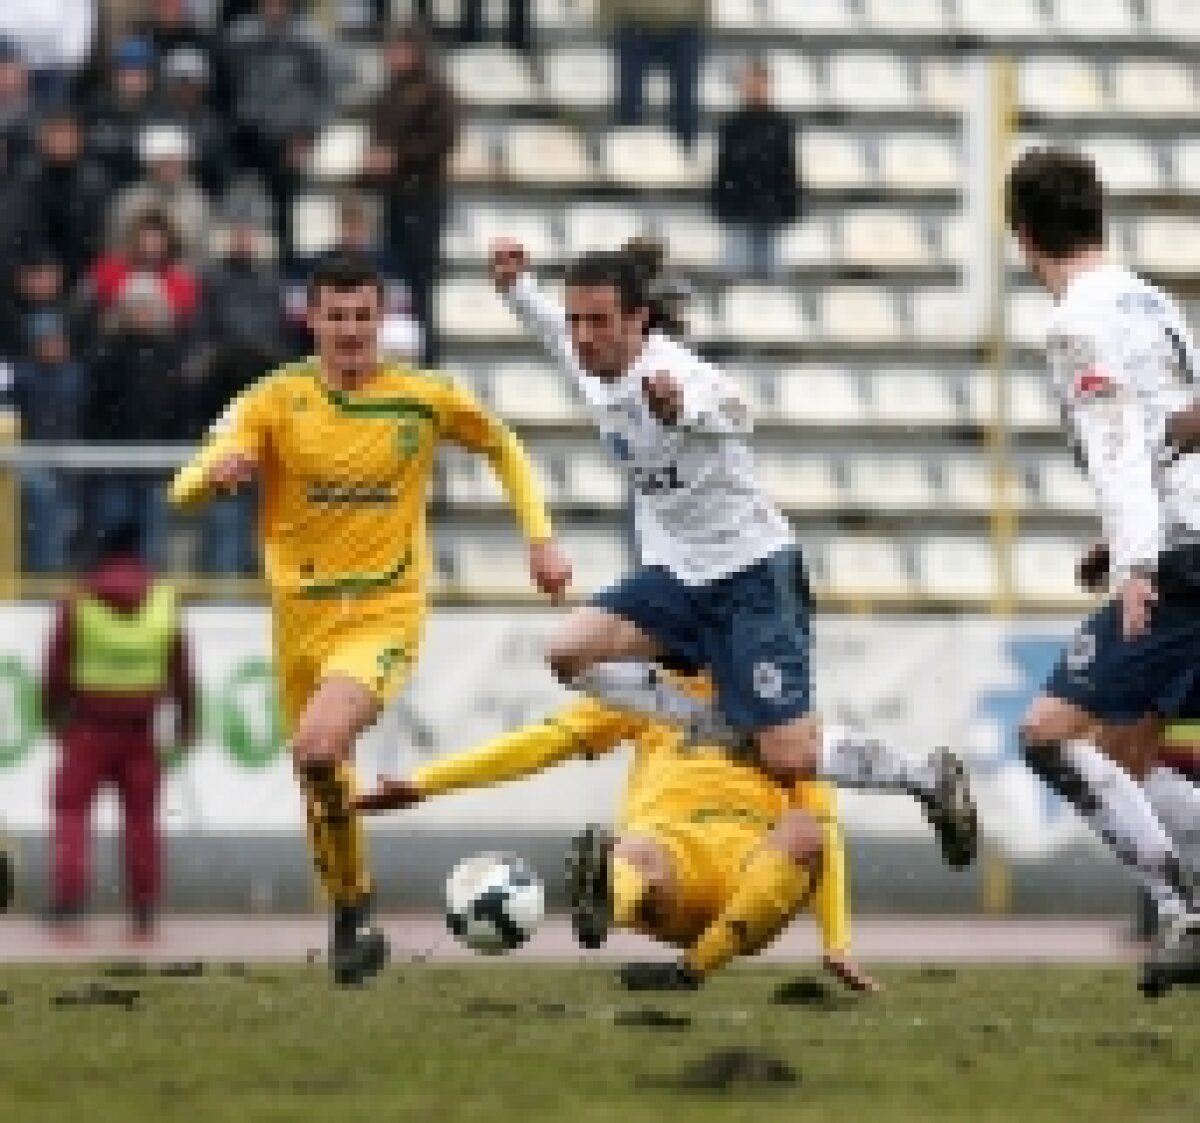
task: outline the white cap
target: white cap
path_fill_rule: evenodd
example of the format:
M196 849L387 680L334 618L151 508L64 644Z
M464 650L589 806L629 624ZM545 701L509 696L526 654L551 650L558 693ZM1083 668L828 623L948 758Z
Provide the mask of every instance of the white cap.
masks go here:
M412 361L417 360L421 354L422 342L421 325L415 320L407 317L391 315L383 319L378 330L377 343L379 350L385 358L394 358Z
M139 154L144 165L163 160L189 160L192 153L191 137L186 130L175 125L163 124L149 126L143 130L139 139Z

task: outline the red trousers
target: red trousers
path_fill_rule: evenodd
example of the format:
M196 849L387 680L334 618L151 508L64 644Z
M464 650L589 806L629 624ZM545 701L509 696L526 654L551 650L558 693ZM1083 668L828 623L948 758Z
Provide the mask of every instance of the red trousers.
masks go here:
M60 760L53 789L55 889L57 905L71 907L85 904L90 881L91 811L103 785L110 783L116 788L122 808L127 898L132 909L153 909L160 893L161 843L156 816L162 773L151 731L140 724L75 724L64 731L60 746Z

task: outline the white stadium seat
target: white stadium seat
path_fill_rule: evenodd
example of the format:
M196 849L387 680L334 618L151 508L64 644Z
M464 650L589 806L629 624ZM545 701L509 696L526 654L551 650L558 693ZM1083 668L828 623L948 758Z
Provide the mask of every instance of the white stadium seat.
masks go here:
M592 27L596 16L594 0L534 0L533 13L533 22L536 27L548 30L584 30Z
M544 212L530 209L514 210L481 204L464 212L462 235L463 243L459 250L459 256L481 261L486 259L490 246L500 238L514 239L522 244L534 262L552 260L558 256L548 217Z
M1084 542L1068 538L1023 538L1014 543L1012 557L1013 590L1021 601L1049 603L1078 603L1091 601L1092 595L1080 589L1075 580L1076 563L1086 547Z
M833 467L828 457L762 454L757 459L758 474L760 481L775 501L788 510L802 511L828 511L837 509L844 501Z
M875 32L909 34L943 34L946 29L946 14L943 0L863 0L865 25Z
M828 99L835 105L863 109L907 109L913 106L915 98L908 60L902 55L884 51L844 51L831 56L828 61Z
M992 466L987 456L983 454L971 457L953 456L943 461L943 495L945 504L955 510L975 512L988 512L994 507L996 497Z
M587 595L609 586L629 572L631 561L629 543L619 530L607 529L599 533L568 528L561 535L562 544L572 564L572 590L577 593ZM528 588L528 563L526 558L526 588Z
M844 262L851 266L899 267L913 267L929 264L930 252L925 240L918 216L910 212L891 210L862 209L848 211L843 218L841 237L841 255Z
M811 60L802 54L787 50L772 50L765 57L772 79L772 98L779 108L789 111L801 110L821 104L824 100L822 90L814 73ZM732 77L737 78L738 72L734 69Z
M721 227L706 214L695 212L690 213L678 212L661 216L655 232L667 242L668 258L673 264L686 268L713 269L720 264L723 254L723 237Z
M1066 457L1058 456L1045 458L1036 468L1042 505L1048 509L1063 513L1084 515L1096 513L1097 507L1095 492L1084 474L1074 461Z
M1146 12L1147 25L1153 35L1172 42L1195 40L1200 39L1200 6L1193 0L1143 0Z
M566 385L563 376L553 369L527 363L504 363L492 368L489 397L497 413L504 418L516 421L559 422L578 420L582 415Z
M962 112L966 106L967 94L967 76L961 59L953 56L933 56L921 60L921 77L920 81L921 99L929 109L953 112Z
M592 181L593 175L591 164L582 140L575 131L564 126L551 123L523 123L509 127L504 144L504 162L507 175L515 182L557 184L579 184Z
M468 124L462 131L457 145L451 158L451 174L456 182L478 182L492 180L497 172L496 145L494 134L486 128L474 127Z
M1029 56L1020 61L1018 71L1018 99L1022 108L1031 112L1050 115L1092 114L1105 110L1105 98L1098 71L1091 60L1068 56Z
M865 404L856 378L850 370L837 367L793 367L780 372L776 384L777 409L781 417L801 425L855 426L866 420Z
M495 540L464 538L453 545L454 582L480 595L529 595L531 591L527 550L522 543L508 539Z
M1040 37L1047 30L1045 16L1039 0L1004 0L1000 4L993 0L958 0L959 28L964 31L991 38L1027 38Z
M523 332L516 319L504 304L489 281L479 278L454 278L440 284L437 302L440 333L448 337L473 338L518 338Z
M1200 140L1192 139L1182 139L1175 144L1172 154L1172 161L1174 169L1173 181L1176 189L1187 193L1200 193Z
M710 113L718 114L728 112L736 108L740 101L739 85L742 60L728 55L709 56L702 61L698 95L701 106Z
M607 457L599 450L592 448L587 450L573 450L565 458L567 496L571 502L583 506L607 508L621 508L628 499L627 481L611 458Z
M616 250L628 240L645 232L644 220L631 208L617 204L581 203L568 209L564 217L564 230L565 244L568 254L575 255L595 250Z
M1065 38L1101 39L1109 40L1127 37L1137 32L1130 0L1054 0L1054 16L1055 30Z
M959 411L945 377L938 373L920 369L879 370L869 380L871 415L876 424L895 426L952 425L959 421Z
M917 551L918 579L921 591L930 598L966 601L986 601L997 595L998 575L995 554L991 544L987 540L961 537L939 537L927 539L919 544Z
M880 140L879 157L880 175L885 184L897 190L957 190L962 184L961 160L955 143L950 136L926 133L896 131L885 134Z
M778 29L803 33L843 33L854 29L854 17L852 0L803 0L802 4L794 0L768 0L769 23Z
M1114 193L1154 192L1161 187L1161 174L1157 156L1153 148L1146 141L1130 136L1098 136L1089 138L1080 144L1080 150L1094 161L1107 190Z
M1061 425L1061 415L1059 407L1051 389L1049 374L1042 371L1016 373L1011 378L1009 392L1009 421L1014 428L1024 430L1057 430Z
M1008 339L1015 344L1033 349L1042 349L1046 340L1046 330L1052 307L1051 298L1039 289L1026 288L1010 292L1007 309L1008 317Z
M1194 116L1200 109L1191 65L1166 59L1137 59L1129 58L1116 63L1113 68L1114 103L1119 112L1143 116Z
M779 250L781 263L788 269L811 267L826 267L836 257L830 220L827 216L811 215L785 228L780 237Z
M767 4L767 0L712 0L710 10L710 22L715 30L742 32L757 30L765 21Z
M917 457L861 455L851 459L849 470L850 501L854 506L867 511L921 511L934 505L934 493L928 465Z
M793 344L803 341L808 335L808 326L799 302L791 289L757 284L736 284L726 289L722 296L721 313L722 334L725 338L738 342L751 342L777 344Z
M836 595L854 599L899 599L911 596L914 590L913 581L901 549L892 540L869 538L843 538L832 541L825 552L826 586Z
M830 286L820 293L820 332L825 339L851 343L879 343L893 341L903 333L897 318L894 293L882 287L858 285L854 286Z
M607 180L620 186L647 189L659 188L672 189L701 186L711 175L701 161L688 154L674 135L653 125L611 130L605 140L604 164Z
M537 98L537 92L525 60L518 54L502 47L478 46L463 48L450 53L447 60L448 79L465 102L488 106L518 106L532 104Z
M570 109L600 109L612 104L615 86L613 54L605 47L580 47L570 46L549 51L543 56L544 74L544 87L549 100L555 105Z
M815 129L801 131L799 139L803 172L806 183L814 188L839 189L851 189L869 186L873 182L864 139L855 133Z
M971 333L970 310L967 294L960 287L929 286L916 289L912 294L911 303L912 327L915 338L928 344L951 344L969 342Z
M1158 215L1141 219L1136 225L1136 260L1139 267L1151 273L1183 275L1195 275L1200 269L1200 221L1190 216Z

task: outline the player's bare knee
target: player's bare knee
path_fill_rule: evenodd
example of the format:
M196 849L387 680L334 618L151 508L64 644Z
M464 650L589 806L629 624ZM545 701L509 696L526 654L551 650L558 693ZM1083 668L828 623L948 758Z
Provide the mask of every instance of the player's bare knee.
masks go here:
M775 777L788 782L811 778L815 772L819 753L819 727L814 719L806 718L782 726L760 732L757 736L757 744L760 761L763 768Z
M1020 723L1019 733L1022 750L1026 755L1044 753L1064 741L1082 735L1085 730L1086 722L1074 708L1057 699L1044 696L1033 701Z

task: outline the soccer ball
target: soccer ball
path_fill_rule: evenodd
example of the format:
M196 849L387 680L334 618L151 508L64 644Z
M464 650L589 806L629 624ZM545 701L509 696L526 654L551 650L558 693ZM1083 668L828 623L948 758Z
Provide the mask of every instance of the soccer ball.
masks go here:
M513 855L485 852L465 859L454 868L446 883L446 917L449 930L464 945L481 954L503 954L524 944L540 923L544 914L544 887L534 872L519 858Z

